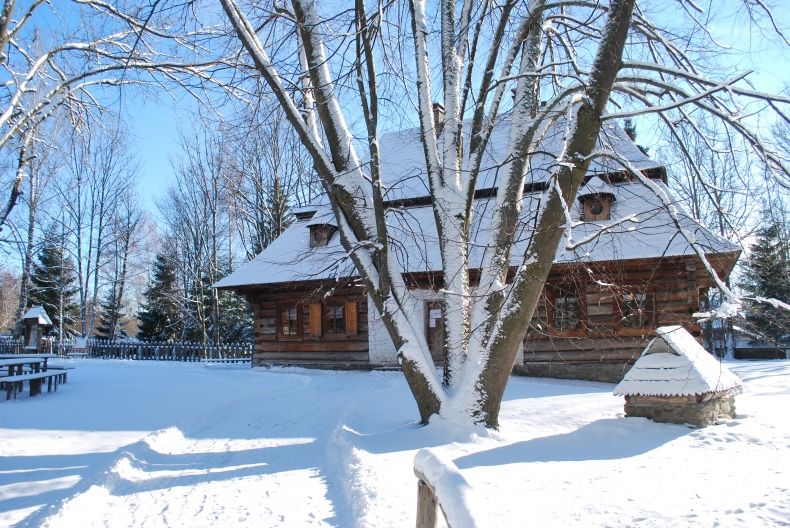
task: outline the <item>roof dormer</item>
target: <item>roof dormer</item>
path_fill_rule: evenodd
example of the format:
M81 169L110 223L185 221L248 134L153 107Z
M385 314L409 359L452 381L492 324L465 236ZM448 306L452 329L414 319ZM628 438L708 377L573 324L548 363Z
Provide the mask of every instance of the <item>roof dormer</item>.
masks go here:
M309 246L313 248L326 246L334 234L337 230L337 226L333 214L328 210L323 210L315 214L307 224L310 232L309 242Z
M337 230L337 227L329 224L315 224L309 226L310 232L310 247L313 248L326 246L331 238Z
M581 204L581 220L587 222L609 220L611 216L612 205L615 200L615 188L600 177L592 177L580 191L578 198Z

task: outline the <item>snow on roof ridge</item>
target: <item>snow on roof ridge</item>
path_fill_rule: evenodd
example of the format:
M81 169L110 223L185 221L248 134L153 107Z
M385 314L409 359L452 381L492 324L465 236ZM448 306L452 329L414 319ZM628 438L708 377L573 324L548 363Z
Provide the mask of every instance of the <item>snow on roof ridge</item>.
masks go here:
M306 222L305 226L328 225L337 227L337 220L331 208L325 206L321 206L316 209L316 213Z
M642 355L615 388L614 394L620 396L695 396L730 390L741 390L741 380L703 348L691 334L680 325L660 327L656 329L657 336L647 346Z
M23 320L36 319L39 324L53 325L53 324L50 318L43 307L44 306L38 305L33 305L23 316Z
M602 177L598 176L594 176L587 181L587 182L580 190L578 194L579 198L580 199L586 196L595 195L608 194L615 198L616 192L616 188Z

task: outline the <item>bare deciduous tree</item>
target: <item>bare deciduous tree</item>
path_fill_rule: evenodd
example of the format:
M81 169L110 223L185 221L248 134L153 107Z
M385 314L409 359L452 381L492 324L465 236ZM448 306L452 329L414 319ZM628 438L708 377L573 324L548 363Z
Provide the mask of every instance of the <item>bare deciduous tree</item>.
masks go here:
M128 152L128 145L120 135L120 127L107 131L97 124L93 127L83 126L83 134L73 137L68 146L67 173L57 184L59 203L66 216L67 225L63 227L68 234L70 252L76 264L79 281L80 315L80 330L83 336L89 336L93 332L97 315L101 273L108 263L109 249L114 243L113 230L114 213L119 210L121 198L133 187L137 169L135 162Z
M31 131L42 130L41 124L57 113L65 114L75 123L80 122L84 115L107 106L107 89L130 85L143 86L177 81L187 89L215 84L211 72L219 65L211 60L203 62L178 58L188 56L194 58L204 51L199 33L181 26L170 32L173 25L167 21L159 28L150 21L155 7L138 6L133 3L97 0L66 0L57 2L4 0L0 6L0 131L0 152L16 144L21 146L18 176L9 190L6 211L0 213L0 228L15 204L24 173L25 145L29 144ZM169 14L188 8L183 6L166 6ZM212 29L207 26L203 33L210 36Z
M737 133L785 179L787 168L749 131L737 112L742 99L762 101L776 110L788 99L760 93L742 85L743 75L727 78L709 77L694 65L693 57L670 30L654 24L631 0L614 0L608 4L509 0L500 4L442 0L430 4L439 14L433 18L426 0L409 0L407 16L394 4L356 2L353 10L334 12L312 0L292 0L289 7L254 9L236 0L220 0L226 16L252 63L310 154L337 220L341 239L389 333L424 422L435 413L496 427L504 388L566 227L567 205L573 202L592 158L613 154L595 151L602 120L654 113L673 136L677 136L673 113L687 115L692 107L722 120L730 133ZM446 327L444 378L437 377L419 321L411 320L401 266L390 246L383 189L392 182L381 181L379 145L382 76L395 73L396 64L405 86L399 96L416 106L442 260L443 313ZM495 208L478 283L470 281L469 230L477 213L474 192L492 130L503 112L509 112L510 124L505 163L499 170ZM513 255L514 239L522 210L526 174L539 140L550 126L564 127L564 145L540 196L531 240L524 254ZM698 34L707 35L690 2L678 2ZM445 113L443 123L436 120L431 105L441 97ZM351 129L358 118L363 122L362 142L357 142ZM410 49L412 61L399 61L393 49ZM626 165L622 168L649 186L652 182ZM408 20L410 46L405 45L402 20ZM273 35L295 34L287 45ZM671 209L668 198L653 184L653 188Z
M317 196L321 186L314 176L309 157L278 108L271 111L264 108L242 113L239 122L227 127L223 134L234 147L229 153L232 166L228 176L229 205L235 230L248 260L252 258L282 233L291 220L290 209L308 204Z

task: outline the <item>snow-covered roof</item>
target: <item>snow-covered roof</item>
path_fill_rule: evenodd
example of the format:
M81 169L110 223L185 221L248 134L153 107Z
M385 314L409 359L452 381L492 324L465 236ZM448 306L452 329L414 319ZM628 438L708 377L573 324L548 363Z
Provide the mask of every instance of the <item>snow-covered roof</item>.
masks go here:
M412 128L383 134L380 140L380 175L385 188L384 201L396 201L430 196L423 146L420 140L420 128ZM663 165L649 158L632 142L623 129L613 122L605 122L602 126L595 151L617 157L627 162L635 169L641 171L659 168ZM555 168L564 142L565 118L559 117L536 145L530 157L531 169L526 183L544 183ZM492 131L476 184L476 190L496 188L499 169L505 161L511 122L509 113L500 118ZM588 175L617 173L623 170L622 164L608 156L600 156L593 160L588 169ZM329 204L327 197L322 193L309 204L296 208L293 212L298 215L316 211ZM463 131L467 147L469 139L468 121Z
M414 128L382 135L380 142L381 162L380 169L382 180L387 187L383 199L390 201L429 196L429 188L426 171L424 150L420 138L420 128ZM565 129L565 119L560 116L535 146L530 156L531 169L526 183L538 183L546 181L557 166L557 158L563 149ZM481 168L476 184L477 189L496 188L500 169L507 157L508 137L511 127L510 113L500 118L493 130L481 164ZM612 122L605 122L602 126L595 151L616 155L627 161L637 170L657 169L663 165L645 156L628 137L621 127ZM608 157L594 158L588 169L587 175L614 173L623 171L622 164ZM469 130L467 125L464 129L465 138L468 145Z
M703 348L690 333L680 326L666 326L656 329L657 336L648 345L642 355L634 364L614 390L614 395L669 396L692 396L741 388L741 380Z
M46 312L42 306L38 305L34 305L24 314L23 319L24 321L34 320L41 325L47 325L52 326L53 324L51 320Z
M606 195L615 196L615 187L602 178L591 178L585 186L581 188L578 194L579 199L587 196Z
M328 225L337 227L337 222L333 212L329 206L320 206L310 219L304 224L307 226Z
M554 259L556 263L597 262L695 255L694 249L675 224L671 215L660 203L653 190L640 183L623 183L609 186L615 197L610 220L578 223L571 231L572 242L589 241L572 249L568 248L567 232ZM332 237L326 246L310 248L308 221L297 221L255 258L215 284L217 288L349 277L358 275L340 244L340 237ZM387 216L390 234L397 242L393 244L393 251L405 272L441 271L441 261L432 208L428 206L389 209ZM679 224L686 235L694 240L709 254L731 253L738 250L737 246L707 230L678 207ZM493 197L476 200L472 235L475 242L470 249L470 268L478 267L483 258L494 202ZM513 253L512 265L517 265L530 238L539 193L525 195L519 234ZM577 200L571 207L571 218L579 220L582 210ZM316 212L315 217L322 218L331 212L326 206ZM672 195L663 183L655 182L660 191ZM594 178L586 185L594 185L599 178Z

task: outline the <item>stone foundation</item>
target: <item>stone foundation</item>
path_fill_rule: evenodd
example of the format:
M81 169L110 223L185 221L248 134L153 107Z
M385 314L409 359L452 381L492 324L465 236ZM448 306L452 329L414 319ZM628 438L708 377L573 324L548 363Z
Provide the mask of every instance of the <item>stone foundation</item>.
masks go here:
M709 393L704 395L667 397L657 396L625 396L625 413L627 417L643 417L651 419L657 422L687 424L699 427L710 425L721 417L734 418L735 414L734 394L731 390L719 393Z

